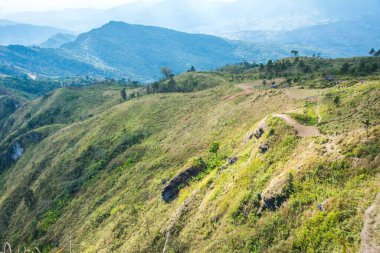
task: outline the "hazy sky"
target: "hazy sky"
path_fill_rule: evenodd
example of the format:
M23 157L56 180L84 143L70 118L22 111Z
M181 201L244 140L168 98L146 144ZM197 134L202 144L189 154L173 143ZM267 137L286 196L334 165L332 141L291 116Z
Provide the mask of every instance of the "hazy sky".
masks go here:
M161 1L159 0L0 0L0 12L5 13L9 13L31 11L39 11L56 10L60 10L70 8L86 8L105 9L133 2L142 1ZM235 0L203 0L206 1L227 1L232 2Z

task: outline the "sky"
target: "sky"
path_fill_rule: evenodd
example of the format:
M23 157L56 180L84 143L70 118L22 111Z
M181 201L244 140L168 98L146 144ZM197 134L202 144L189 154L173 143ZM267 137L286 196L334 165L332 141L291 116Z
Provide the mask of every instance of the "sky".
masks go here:
M1 12L6 13L10 13L30 11L38 11L59 10L71 8L87 8L104 9L116 6L133 2L140 1L138 0L0 0L0 8Z
M106 9L121 5L131 3L133 2L144 1L142 0L0 0L0 13L12 13L32 11L39 11L60 10L72 8L81 8L102 9ZM217 1L232 2L235 0L204 0L207 1ZM159 0L144 0L145 1L161 1Z

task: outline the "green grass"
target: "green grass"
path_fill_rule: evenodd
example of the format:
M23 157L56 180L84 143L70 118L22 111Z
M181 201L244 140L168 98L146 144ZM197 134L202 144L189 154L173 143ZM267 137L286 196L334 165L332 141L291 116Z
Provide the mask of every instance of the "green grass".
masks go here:
M199 81L197 92L152 94L121 102L119 87L64 88L27 103L9 117L14 123L4 130L4 140L0 145L0 150L11 147L14 140L22 140L31 131L45 134L45 138L37 142L29 142L22 157L0 173L0 241L6 238L13 244L44 247L46 252L56 252L59 248L67 247L67 237L73 237L73 252L103 252L105 245L114 252L162 252L166 237L166 228L172 227L168 252L340 252L345 246L354 253L360 249L360 234L364 213L380 190L376 180L379 173L378 154L379 139L378 104L379 81L369 81L364 84L348 81L327 89L315 98L289 98L285 93L286 89L272 90L257 90L253 93L233 99L225 98L239 92L228 79L228 73L188 73L176 78L178 83L187 83L190 77ZM316 126L328 135L317 138L299 138L293 129L281 120L269 117L267 121L268 129L260 139L242 142L263 118L275 112L286 113L300 108L303 113L291 115L303 124ZM165 181L169 181L200 156L207 163L208 169L182 186L178 198L166 204L161 196ZM274 211L262 208L261 198L268 193L285 198ZM208 152L213 142L219 142L220 148L217 155ZM368 136L361 122L368 116L371 123ZM326 151L331 137L338 148L336 152ZM240 157L236 163L222 168L230 156ZM261 153L258 148L261 143L269 146L267 153ZM318 125L316 98L319 102L321 121ZM333 103L336 96L340 96L340 104ZM319 203L323 203L323 211L318 210ZM185 208L180 208L184 201L188 202Z
M318 116L316 112L317 108L317 103L307 102L304 107L303 112L302 114L296 113L291 113L290 115L295 119L301 123L305 125L312 126L314 126L318 124Z

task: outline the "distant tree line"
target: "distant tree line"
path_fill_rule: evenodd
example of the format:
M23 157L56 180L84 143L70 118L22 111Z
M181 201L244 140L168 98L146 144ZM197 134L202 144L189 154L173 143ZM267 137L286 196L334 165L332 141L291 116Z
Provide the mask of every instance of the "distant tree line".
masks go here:
M321 72L325 72L326 64L321 62L310 60L306 58L302 58L296 57L293 61L289 59L274 61L270 60L265 64L260 64L258 69L260 74L260 79L272 79L278 77L284 77L286 78L291 77L296 78L299 76L303 76L306 74L314 75L312 74L320 74ZM343 65L332 66L328 65L328 70L331 74L336 75L341 75L364 76L369 75L378 72L380 67L378 62L371 61L368 57L368 59L361 59L358 64L356 63L343 63Z
M194 91L194 90L198 85L198 81L193 79L190 75L189 79L185 82L181 82L181 84L177 83L176 79L175 81L175 76L170 68L164 67L160 70L163 78L159 81L155 82L148 86L147 85L146 92L147 94L152 93L159 93L182 92L189 92ZM188 72L195 72L197 71L195 67L191 66L187 71Z

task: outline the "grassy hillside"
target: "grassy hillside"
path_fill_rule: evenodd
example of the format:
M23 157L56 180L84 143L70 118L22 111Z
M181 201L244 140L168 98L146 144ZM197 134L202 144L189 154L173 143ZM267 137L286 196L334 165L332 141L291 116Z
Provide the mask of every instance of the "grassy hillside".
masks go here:
M74 252L339 252L347 249L351 252L359 251L365 210L371 205L380 189L379 172L379 101L380 81L376 72L365 77L353 75L339 75L334 83L324 80L323 70L314 76L299 73L303 78L291 83L291 87L274 89L262 84L262 78L270 73L257 68L235 66L213 73L188 73L173 78L178 87L189 87L189 83L197 83L193 92L154 93L120 102L120 88L100 87L69 89L61 89L26 104L10 116L15 124L6 132L7 137L0 143L0 151L12 159L22 149L21 155L7 163L2 163L0 178L0 240L30 248L37 246L44 252L55 252L63 248L67 251L71 237ZM321 132L311 137L300 137L293 126L278 118L274 113L287 114ZM179 192L178 196L166 202L162 199L163 190L172 183ZM192 170L193 175L185 179L180 172ZM276 83L287 80L278 74ZM294 67L293 72L289 77L298 76ZM367 132L364 123L367 119L369 123ZM201 171L194 172L197 167L202 167Z

